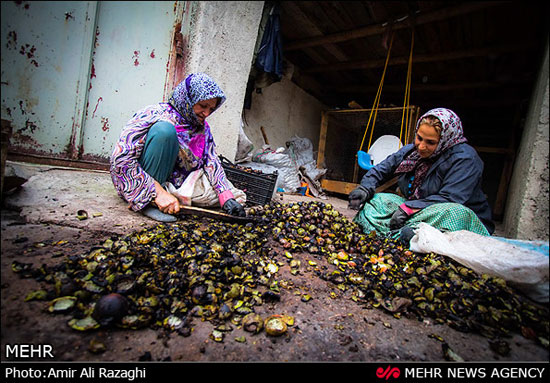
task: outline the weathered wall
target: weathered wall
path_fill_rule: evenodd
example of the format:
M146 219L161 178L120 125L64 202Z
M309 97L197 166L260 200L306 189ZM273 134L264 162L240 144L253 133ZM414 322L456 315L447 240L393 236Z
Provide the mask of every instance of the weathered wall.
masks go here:
M263 1L123 2L97 1L81 2L11 2L2 2L2 117L12 121L14 131L10 143L14 152L52 158L107 161L122 128L136 110L162 100L171 90L164 89L170 76L169 65L174 27L183 21L182 31L185 57L184 70L186 74L199 71L208 73L221 84L228 97L226 104L210 118L219 152L230 159L235 155L245 92L263 8Z
M1 56L2 68L2 118L12 121L13 133L10 142L10 150L45 158L107 161L123 127L137 110L162 100L173 27L178 9L172 1L129 2L121 1L6 2L1 2L2 32Z
M234 158L236 153L239 129L241 124L241 114L259 26L262 16L264 1L198 1L193 2L186 61L186 74L197 72L202 72L206 73L216 80L226 94L227 100L225 104L211 116L207 120L211 127L217 147L217 152L230 159Z
M281 81L262 89L262 93L253 92L251 110L245 110L246 123L243 130L254 145L255 149L259 148L265 143L260 129L263 125L269 144L274 148L285 147L286 141L295 136L310 138L316 151L318 147L321 117L321 111L327 108L315 98L297 86L284 76Z
M512 180L509 190L504 224L507 237L531 240L549 240L549 234L549 57L547 44L544 58L525 124L521 145L515 162Z
M12 146L16 145L19 150L45 156L62 156L73 157L77 151L76 143L81 127L82 118L85 108L85 101L92 43L94 35L94 23L97 7L95 2L3 2L1 4L1 62L2 118L11 121L13 132L10 142Z

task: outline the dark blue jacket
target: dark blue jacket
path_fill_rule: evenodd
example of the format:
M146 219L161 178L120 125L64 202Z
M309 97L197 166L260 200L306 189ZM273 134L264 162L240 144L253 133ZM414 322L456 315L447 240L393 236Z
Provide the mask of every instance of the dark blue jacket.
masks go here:
M452 147L440 155L429 169L419 191L421 199L405 201L406 206L413 209L422 209L435 203L452 202L461 204L473 210L491 234L494 232L494 224L492 220L490 207L481 187L482 175L484 166L475 149L466 143L462 143ZM389 156L366 173L361 181L361 185L372 192L380 185L392 178L397 167L409 153L415 150L413 143L405 146L395 153ZM403 195L406 195L411 173L399 175L398 185Z

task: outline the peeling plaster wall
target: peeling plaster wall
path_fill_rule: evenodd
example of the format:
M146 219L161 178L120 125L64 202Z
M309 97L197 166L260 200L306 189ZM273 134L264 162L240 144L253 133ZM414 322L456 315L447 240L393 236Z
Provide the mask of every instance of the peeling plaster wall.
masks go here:
M505 226L506 237L530 240L549 240L549 60L548 45L546 45L545 56L539 74L538 80L533 95L525 124L521 145L515 162L512 180L509 191L504 222Z
M218 152L231 160L235 157L247 82L251 66L259 25L261 21L264 1L197 1L192 4L191 16L192 20L189 29L189 40L187 48L186 67L186 75L195 72L204 72L211 76L223 89L227 97L225 104L211 116L207 120L212 129Z
M320 131L321 114L322 110L327 108L315 98L297 86L284 76L281 81L262 89L262 93L253 92L251 110L245 110L246 123L243 130L254 145L255 149L260 148L265 143L260 129L263 125L269 144L274 148L285 147L286 142L295 135L308 138L312 141L314 150L317 150Z
M10 141L10 151L43 159L62 159L107 162L123 127L137 110L162 100L174 23L179 8L171 1L130 2L118 1L20 1L1 1L2 118L12 121L13 131Z

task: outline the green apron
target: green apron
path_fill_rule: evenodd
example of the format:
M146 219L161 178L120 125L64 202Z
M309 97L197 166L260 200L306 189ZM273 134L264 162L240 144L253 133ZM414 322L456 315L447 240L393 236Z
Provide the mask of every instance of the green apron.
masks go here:
M424 222L442 231L451 231L467 230L481 235L488 236L490 235L481 221L472 210L458 203L436 203L425 208L414 214L404 224L414 229L420 222ZM369 201L368 201L355 217L353 221L361 226L366 234L374 231L378 234L385 235L391 232L389 225L392 215L399 206L406 201L403 197L395 194L385 193L378 193Z

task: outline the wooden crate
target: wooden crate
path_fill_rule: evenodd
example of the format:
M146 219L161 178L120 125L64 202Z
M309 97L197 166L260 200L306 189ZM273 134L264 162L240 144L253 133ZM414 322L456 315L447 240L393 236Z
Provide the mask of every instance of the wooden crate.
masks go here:
M331 169L331 163L326 163L327 157L330 162L338 157L339 166L344 167L346 172L341 179L330 179L330 174L321 181L321 185L325 191L347 194L356 187L360 179L360 169L357 163L357 155L371 111L371 109L343 109L324 111L322 114L317 165L321 168ZM378 108L376 123L370 140L371 128L367 134L362 150L367 151L369 142L374 143L377 138L385 134L391 134L399 137L401 130L401 122L403 114L403 107L395 108ZM403 126L402 141L406 144L413 142L416 123L419 116L419 106L409 106L408 111L409 117L408 134L404 134L407 128ZM342 147L341 143L331 141L337 141L345 136L353 137L356 132L354 139L346 147ZM377 189L377 191L385 190L392 183L386 183ZM336 147L337 154L327 152L330 148L334 149Z

